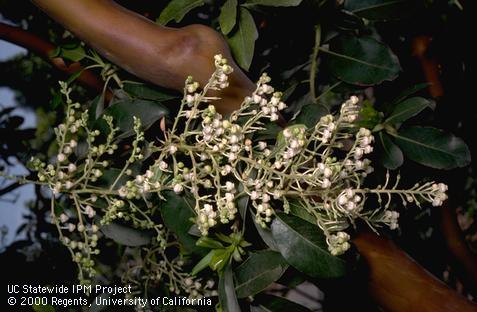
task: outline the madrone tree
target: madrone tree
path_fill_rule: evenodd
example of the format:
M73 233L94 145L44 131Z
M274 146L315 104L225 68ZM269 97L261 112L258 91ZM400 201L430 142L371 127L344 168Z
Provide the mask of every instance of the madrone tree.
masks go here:
M161 26L142 16L128 10L109 0L78 0L74 1L54 0L32 0L43 11L113 63L140 78L160 86L180 91L184 90L184 82L190 75L202 86L207 84L211 73L215 71L214 56L221 53L228 60L234 71L229 77L229 87L213 91L210 95L220 98L215 104L218 112L225 115L237 110L245 97L250 95L255 89L255 85L233 60L230 50L222 35L210 28L202 25L191 25L181 28L172 28ZM426 271L390 241L370 232L361 232L351 239L368 266L367 288L378 304L388 311L476 311L476 306L446 286ZM85 84L96 87L102 83L89 72L83 72L80 78ZM18 39L23 33L12 28L9 34L11 41L30 45ZM72 72L60 60L54 59L58 68ZM284 121L280 118L277 122L284 126ZM46 46L43 51L52 47Z

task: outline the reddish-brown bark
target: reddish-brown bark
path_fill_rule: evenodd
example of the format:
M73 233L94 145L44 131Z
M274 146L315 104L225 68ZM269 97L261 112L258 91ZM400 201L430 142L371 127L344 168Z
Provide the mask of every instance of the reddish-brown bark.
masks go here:
M435 98L441 97L444 93L441 81L439 77L439 69L438 64L435 58L429 57L427 54L428 48L432 40L432 38L428 36L419 36L414 39L412 45L413 54L419 61L421 65L423 74L424 74L426 81L430 83L428 90L430 95Z
M71 75L83 69L80 63L74 63L67 65L63 59L59 57L51 57L50 53L55 50L55 46L49 42L33 34L18 27L8 25L4 23L0 23L0 38L7 41L23 47L32 52L38 55L52 64L55 68L68 75ZM101 92L103 87L103 81L89 70L84 70L77 79L80 83L96 92Z
M387 311L414 312L440 312L455 311L464 312L477 311L477 305L468 300L451 289L428 272L404 252L389 240L369 232L360 232L353 241L367 264L369 271L368 288L376 302Z
M110 0L87 0L75 1L53 0L35 0L33 1L49 15L94 48L104 56L128 71L143 79L161 86L182 91L185 79L190 75L202 85L206 84L211 74L215 69L212 58L216 54L222 54L230 61L235 70L230 78L230 87L218 94L223 99L217 102L217 110L223 114L232 112L250 92L254 89L254 85L232 60L231 54L223 37L211 28L200 25L192 25L178 29L160 26L137 14L127 10Z

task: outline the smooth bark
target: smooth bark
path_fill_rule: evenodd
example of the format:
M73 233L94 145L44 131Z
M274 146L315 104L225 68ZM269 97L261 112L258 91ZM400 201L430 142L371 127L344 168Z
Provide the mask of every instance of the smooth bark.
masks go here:
M214 70L213 55L222 54L231 62L235 70L230 79L230 87L225 89L219 96L223 99L217 103L218 110L222 113L229 113L239 106L244 97L254 89L254 85L232 60L231 54L225 41L220 34L208 27L200 25L192 25L178 29L160 26L141 16L124 8L109 0L77 0L73 1L57 0L34 0L34 2L49 15L91 46L108 59L130 72L143 79L161 86L182 91L185 79L191 74L202 86L206 83Z

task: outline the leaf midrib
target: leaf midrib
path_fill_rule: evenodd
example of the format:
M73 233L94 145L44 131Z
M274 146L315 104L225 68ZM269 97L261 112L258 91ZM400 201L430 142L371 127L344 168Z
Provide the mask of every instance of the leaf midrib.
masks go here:
M385 143L384 142L383 133L381 132L380 131L379 135L381 143L381 144L383 147L383 148L387 155L391 156L390 149L387 148Z
M420 142L407 137L401 136L397 134L387 133L399 139L413 143L417 145L424 146L422 147L428 148L435 151L440 152L449 156L454 157L454 154L437 148Z
M385 122L389 122L406 113L410 111L411 111L415 110L416 112L415 114L410 116L409 118L410 118L416 115L421 111L425 109L428 105L428 104L424 105L421 105L420 109L416 110L414 106L410 106L409 108L402 111L401 112L390 116Z
M235 25L236 21L237 9L237 0L227 0L224 4L221 9L221 12L219 16L219 24L221 19L223 23L226 27L226 29L222 29L222 30L224 34L228 34L232 30ZM228 16L235 8L235 14L230 14L235 17L235 19L231 19L225 18L226 14Z
M319 50L325 53L326 53L352 61L359 63L360 63L367 66L385 70L389 71L393 71L393 68L375 64L364 61L347 55L338 53L324 48L321 48L320 46Z
M275 267L272 269L263 271L263 272L257 275L256 274L254 278L249 279L243 283L235 286L236 290L240 289L243 285L247 285L256 280L260 277L261 277L266 274L270 273L278 269L282 270L280 263L279 265Z
M299 236L299 237L303 238L303 241L308 242L306 243L310 244L316 248L321 252L319 253L325 253L326 256L326 254L321 247L317 245L308 238L306 237L302 234L291 227L281 218L277 216L284 225ZM305 222L307 221L302 221Z

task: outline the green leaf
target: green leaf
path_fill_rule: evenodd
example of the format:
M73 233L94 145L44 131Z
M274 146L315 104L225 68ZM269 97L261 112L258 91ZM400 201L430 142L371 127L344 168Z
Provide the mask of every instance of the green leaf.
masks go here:
M211 249L224 248L223 244L218 241L206 236L202 236L204 237L201 237L197 240L196 245L202 247Z
M394 170L401 166L404 160L402 151L397 145L393 143L391 139L387 134L382 131L380 131L378 135L378 149L382 152L379 155L379 159L385 168L392 170Z
M420 83L408 88L407 88L400 93L392 102L392 103L396 104L403 101L404 100L410 96L415 94L420 91L428 87L429 87L430 83Z
M221 241L229 244L233 244L234 243L234 239L230 236L229 236L221 233L217 233L215 234L217 238L221 240Z
M359 117L360 117L357 123L359 127L363 127L368 129L372 129L377 125L381 123L382 119L382 114L374 108L372 104L369 100L365 100L361 108L359 113Z
M237 15L237 0L227 0L221 8L221 12L219 16L219 22L221 30L224 35L226 35L232 30L236 23Z
M86 55L86 53L83 47L78 43L74 43L72 44L68 44L61 46L59 52L58 56L63 58L74 62L78 62L83 59Z
M79 70L74 73L70 76L68 78L66 82L67 84L71 84L72 83L79 77L80 77L84 70L85 69L80 69L82 70Z
M396 78L401 68L398 59L386 45L369 36L360 37L344 34L333 39L330 43L330 50L320 49L322 51L330 55L328 65L331 72L340 79L348 83L363 86L373 85L378 84L384 81L390 81Z
M56 311L54 307L50 305L33 305L32 307L33 311L38 312L54 312Z
M238 267L235 270L235 278L236 284L235 288L238 298L245 298L257 294L266 288L271 284L280 278L287 268L288 265L279 252L268 250L267 250L254 253Z
M154 87L144 83L134 82L124 82L124 86L123 88L126 92L134 97L149 100L159 101L160 102L179 98L179 96L174 95L163 92Z
M261 295L256 297L253 303L255 304L250 307L250 312L270 312L281 311L306 312L310 312L310 310L303 306L299 304L281 297L270 295Z
M273 221L271 226L272 234L280 252L287 262L298 270L314 278L334 278L343 276L346 272L346 265L345 261L337 257L332 256L327 250L327 245L321 229L300 218L282 213L277 213L276 217Z
M344 7L347 10L361 17L372 20L380 20L397 19L406 16L408 16L414 7L417 1L405 0L346 0Z
M226 312L240 312L241 310L236 296L231 265L228 265L222 274L220 274L219 279L218 291L219 293L219 300L222 310Z
M191 275L196 275L201 271L207 267L209 266L209 264L211 261L214 254L214 250L211 250L208 254L201 259L194 267L191 272Z
M238 29L233 33L229 34L228 41L234 56L239 66L241 66L244 70L248 71L252 61L254 54L255 41L258 37L258 34L256 26L252 16L246 8L240 7L239 22Z
M308 128L312 128L313 127L317 124L321 117L325 116L325 115L329 114L329 112L325 106L314 103L312 103L302 107L300 112L295 119L297 124L305 124Z
M294 113L291 119L293 122L301 112L301 111L304 106L314 104L314 100L315 101L312 97L311 93L306 94L295 101L291 103L291 105L286 108L284 112Z
M133 125L133 115L141 120L143 129L147 129L155 122L161 118L169 114L168 108L156 102L139 99L133 99L131 100L120 100L114 103L103 111L103 115L107 115L112 116L116 126L120 128L121 133L117 138L125 138L134 134ZM102 129L104 126L104 121L100 117L95 124Z
M297 6L303 1L301 0L247 0L244 4L244 6L261 5L265 6L284 7Z
M133 228L117 223L112 223L99 227L105 236L112 239L116 242L122 245L129 246L140 246L149 244L151 240L151 236L150 232L140 230Z
M53 51L52 49L49 53L48 51L48 56L51 58L60 57L61 49L60 45L59 47L58 45Z
M59 92L55 92L53 95L52 99L50 101L50 106L52 109L56 109L62 102L62 96Z
M187 252L205 254L206 251L203 248L196 246L196 238L188 233L189 229L193 223L191 219L195 218L195 214L191 205L185 196L180 196L170 191L161 193L165 200L166 201L161 201L159 205L161 213L164 223L168 229L175 233L179 241Z
M293 200L289 202L289 204L290 212L294 215L314 225L316 224L316 219L309 213L306 210L303 206L299 201L300 200Z
M407 157L416 162L426 166L438 169L452 169L458 167L463 167L467 165L471 162L471 157L469 149L463 140L451 134L435 128L429 127L423 127L415 126L400 131L397 134L389 133L394 136L397 143Z
M252 221L256 228L259 235L268 247L272 250L278 251L278 247L273 238L271 231L267 228L262 228L258 223L253 220Z
M89 102L88 117L88 125L91 127L98 118L103 114L104 110L104 98L102 94L97 96L94 99Z
M400 124L412 117L418 114L423 110L428 107L432 107L432 102L424 98L420 97L412 97L401 102L396 105L393 111L390 115L385 121L385 123L392 124Z
M195 8L204 5L204 0L172 0L163 10L158 18L156 22L162 25L168 24L171 20L175 20L178 24L186 14Z
M213 250L212 257L209 263L209 266L212 270L217 271L222 271L224 267L230 263L230 258L232 254L232 249L230 248L226 248L224 249L215 249Z

